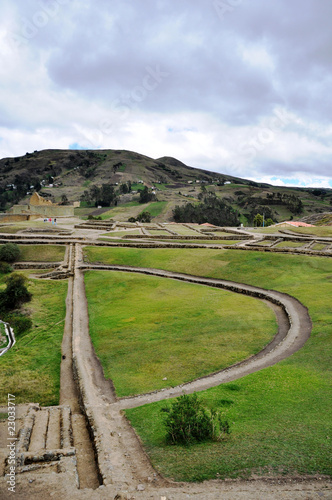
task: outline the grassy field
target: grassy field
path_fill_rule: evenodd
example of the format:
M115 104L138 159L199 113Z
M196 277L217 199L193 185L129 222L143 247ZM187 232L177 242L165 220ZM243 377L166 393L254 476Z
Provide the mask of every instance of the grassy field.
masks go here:
M65 245L19 245L21 252L21 256L19 260L25 262L31 261L34 262L59 262L63 261L65 253Z
M311 248L311 249L320 251L321 250L325 249L327 245L326 244L322 244L318 243L314 245Z
M192 481L220 477L247 477L253 474L305 474L322 473L331 474L331 424L332 420L331 369L331 337L332 311L330 305L332 270L332 260L328 258L230 250L178 249L87 249L91 259L120 264L153 267L206 276L228 279L282 291L296 297L308 307L313 323L311 338L301 350L289 358L274 366L230 384L225 384L200 394L210 407L222 407L233 431L226 442L194 445L190 449L166 445L161 420L160 408L167 403L158 403L127 411L129 417L144 443L154 465L164 474L175 479Z
M0 358L1 379L0 390L0 405L6 402L8 393L14 394L16 398L16 403L37 402L43 405L55 405L59 403L60 370L61 354L61 344L63 333L65 313L65 299L67 291L67 282L63 281L29 280L29 288L33 295L33 300L26 305L32 312L33 326L31 330L17 338L16 345Z
M265 241L254 242L255 245L260 246L268 246L272 244L274 242L270 240L263 240Z
M284 241L279 243L274 247L277 248L300 248L305 245L304 244L304 243L293 241Z
M13 224L9 224L1 225L0 228L0 233L13 234L26 229L46 229L53 228L52 224L51 223L47 223L47 224L42 221L28 221L24 222L18 222Z
M120 237L120 238L126 235L134 236L137 235L142 234L140 230L138 229L127 229L129 230L117 231L111 231L107 233L102 234L101 236L116 237Z
M105 220L111 218L115 220L123 221L127 221L131 217L137 217L140 212L147 210L148 204L141 204L137 201L132 201L125 204L114 207L109 210L101 215L102 219Z
M151 217L156 217L162 214L165 209L166 209L168 203L167 201L164 201L160 202L156 202L150 203L146 209L151 215Z
M289 230L293 231L291 232L298 233L304 235L313 235L319 237L332 237L332 226L319 226L317 227L290 227Z
M91 335L97 354L102 362L106 378L113 379L118 396L132 395L177 385L226 367L260 351L271 339L277 330L274 313L263 303L252 298L198 285L189 284L162 278L126 273L88 271L85 276L86 290L89 306L90 328Z
M169 236L170 234L169 232L162 230L158 230L148 229L148 233L151 235L158 237L159 236Z
M172 231L173 231L182 236L196 236L200 234L196 231L180 224L175 224L169 227Z
M19 231L23 229L22 227L14 225L10 225L6 226L1 226L0 229L0 233L9 234L15 234Z

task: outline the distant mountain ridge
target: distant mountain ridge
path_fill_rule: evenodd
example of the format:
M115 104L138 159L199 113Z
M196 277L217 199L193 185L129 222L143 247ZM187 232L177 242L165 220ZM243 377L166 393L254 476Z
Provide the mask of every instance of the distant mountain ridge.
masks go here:
M224 174L188 166L176 158L165 156L155 159L139 153L125 150L70 150L49 149L26 154L20 157L0 159L0 210L5 210L14 204L25 203L35 190L57 202L67 201L72 202L80 200L84 192L88 189L105 184L111 184L115 187L130 181L133 192L123 195L119 189L119 204L137 202L138 198L135 191L144 185L155 190L157 200L167 205L160 214L159 220L171 220L174 208L187 202L198 203L200 193L206 189L213 192L236 211L243 223L250 223L256 213L264 214L268 218L278 221L307 216L313 214L332 211L332 189L278 187Z

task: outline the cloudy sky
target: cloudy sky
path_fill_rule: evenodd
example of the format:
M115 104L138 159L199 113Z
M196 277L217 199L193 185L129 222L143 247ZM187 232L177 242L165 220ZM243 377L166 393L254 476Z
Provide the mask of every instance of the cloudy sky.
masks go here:
M143 0L0 0L0 158L48 148L129 149L152 157L173 156L192 166L275 184L323 186L332 188L332 0L325 0Z

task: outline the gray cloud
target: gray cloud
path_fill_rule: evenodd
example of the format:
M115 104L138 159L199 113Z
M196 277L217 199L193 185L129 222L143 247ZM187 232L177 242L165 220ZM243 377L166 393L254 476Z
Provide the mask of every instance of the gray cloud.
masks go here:
M250 167L269 174L284 175L289 172L284 161L275 160L276 149L289 148L296 175L301 171L331 177L327 167L331 153L331 131L329 127L332 108L331 90L332 68L332 33L330 26L332 3L328 0L302 0L267 2L263 0L224 1L182 0L171 2L164 0L127 0L99 0L98 5L90 0L39 0L10 2L5 0L0 8L0 13L5 21L6 34L0 40L2 67L2 97L0 103L3 112L0 127L29 128L35 141L37 129L48 126L56 130L56 137L71 135L70 140L77 141L76 130L81 127L100 137L103 146L108 146L109 136L100 125L101 121L120 119L119 130L114 139L131 149L130 140L134 146L140 136L137 122L153 136L153 124L168 123L164 136L165 148L159 155L180 151L179 134L165 133L181 117L191 116L197 132L190 135L184 126L183 138L186 148L191 144L198 161L205 157L206 165L217 163L217 169L227 168L227 161L220 159L220 154L202 150L212 144L220 145L226 158L238 157L239 144L244 144L260 133L265 121L273 118L276 109L283 109L293 116L292 122L279 128L274 140L250 160ZM238 167L245 177L248 163L241 160ZM23 107L12 106L16 86L16 99ZM197 134L200 134L201 150L197 151ZM221 12L220 6L229 4L227 12ZM291 144L295 133L297 152ZM310 141L315 141L315 147L307 147ZM120 106L126 109L126 113L119 113ZM62 114L57 113L57 101ZM181 159L188 154L185 150Z

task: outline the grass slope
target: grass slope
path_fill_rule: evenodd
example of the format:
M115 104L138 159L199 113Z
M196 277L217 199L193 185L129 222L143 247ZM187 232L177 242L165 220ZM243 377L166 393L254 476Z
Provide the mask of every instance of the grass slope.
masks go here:
M29 280L29 288L33 295L32 302L27 305L32 311L33 329L17 338L16 345L0 358L1 379L0 392L0 404L5 404L8 393L15 394L17 403L37 402L43 405L55 405L59 403L61 344L63 333L65 313L65 299L67 291L67 282L60 281Z
M228 420L232 423L232 434L226 442L196 445L189 448L166 446L159 409L167 403L158 403L127 411L129 417L144 443L154 465L164 474L175 479L192 481L220 477L247 477L253 474L305 474L322 473L331 474L331 433L332 411L331 370L331 336L332 314L330 303L332 275L332 260L327 258L230 250L176 249L88 249L90 259L125 264L161 268L199 275L222 278L278 290L294 296L307 306L313 322L312 336L301 350L283 362L230 384L225 384L200 394L210 407L223 407Z
M198 285L189 284L163 278L139 275L131 273L89 271L85 276L86 290L89 305L90 331L97 354L101 360L106 378L113 379L118 396L126 396L177 385L226 367L260 351L271 339L277 330L274 313L263 303L252 298Z
M23 262L59 262L63 261L65 253L65 246L57 245L19 245L21 255L19 260Z

